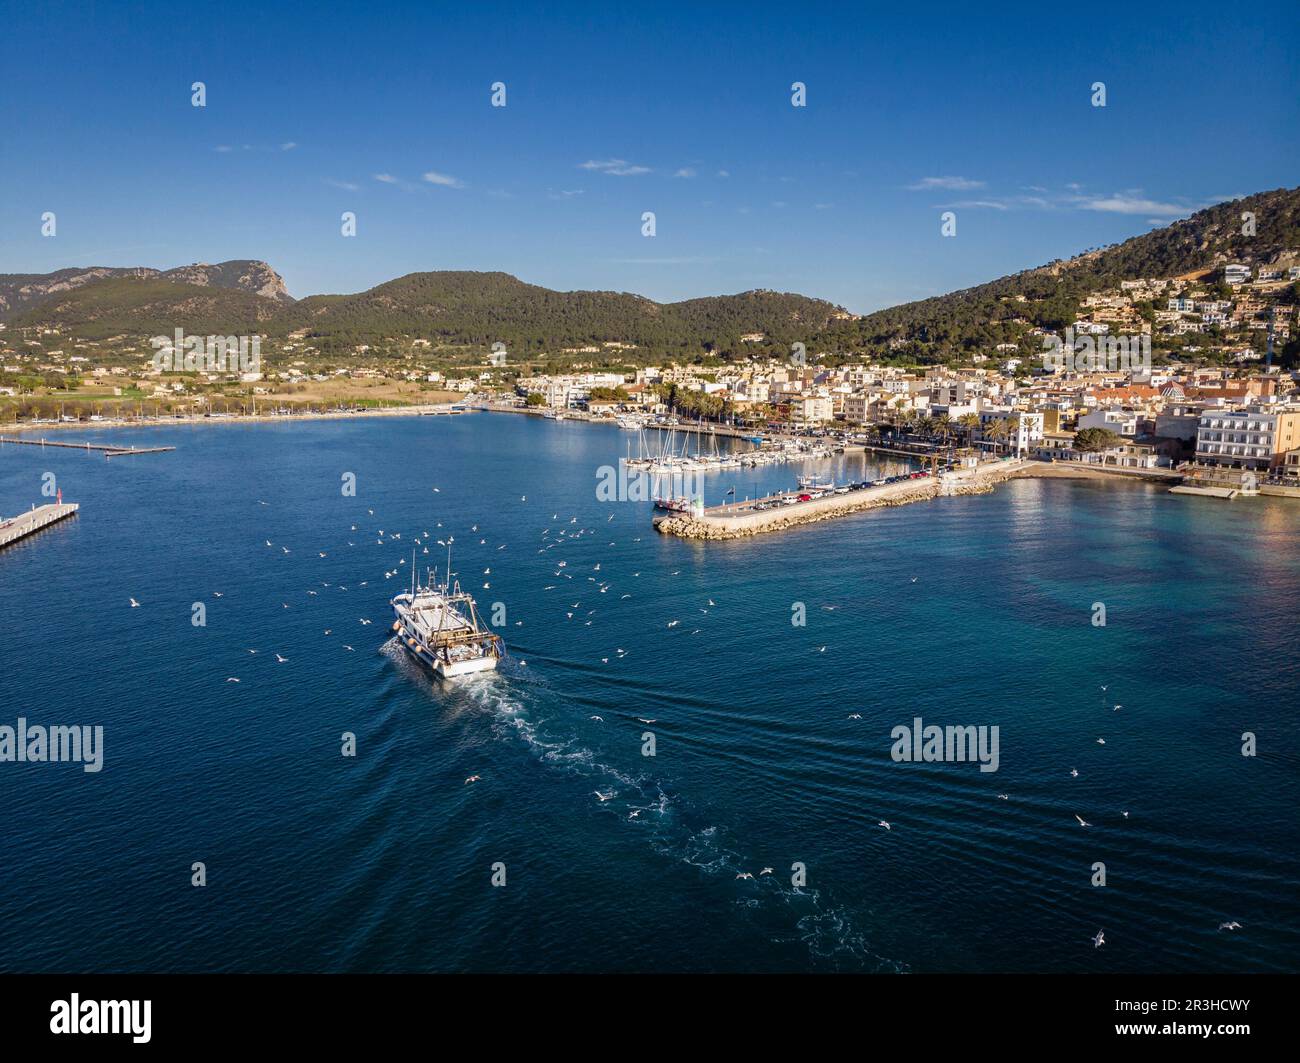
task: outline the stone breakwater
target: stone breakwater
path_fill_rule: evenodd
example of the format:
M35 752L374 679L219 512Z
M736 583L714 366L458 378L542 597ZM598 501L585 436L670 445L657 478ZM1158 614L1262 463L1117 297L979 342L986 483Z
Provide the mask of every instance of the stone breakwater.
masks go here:
M732 540L782 530L870 509L903 505L942 496L984 494L993 491L995 484L1008 478L1023 467L1022 463L1008 463L990 468L946 475L937 481L931 478L865 489L844 495L837 495L767 511L729 511L724 507L696 517L686 514L670 514L655 518L654 525L659 532L689 539L708 540Z

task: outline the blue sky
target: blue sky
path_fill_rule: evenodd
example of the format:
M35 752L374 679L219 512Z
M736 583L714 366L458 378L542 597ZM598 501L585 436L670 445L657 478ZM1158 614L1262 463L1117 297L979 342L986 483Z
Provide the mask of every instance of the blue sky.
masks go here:
M973 284L1139 233L1218 200L1300 182L1300 23L1293 4L1004 6L1000 12L968 5L703 5L519 4L303 5L8 4L0 51L0 272L43 272L71 265L171 265L259 257L280 270L293 295L357 291L414 270L500 269L546 287L627 290L665 301L765 287L821 296L861 312ZM940 212L957 212L957 237L940 238ZM358 237L339 236L341 212L357 213ZM191 82L206 82L207 107L191 107ZM507 107L490 107L490 85L506 83ZM791 107L792 82L807 84L807 107ZM1092 82L1106 83L1107 107L1090 106ZM57 236L40 236L42 212L56 212ZM656 236L641 236L642 212L656 213Z

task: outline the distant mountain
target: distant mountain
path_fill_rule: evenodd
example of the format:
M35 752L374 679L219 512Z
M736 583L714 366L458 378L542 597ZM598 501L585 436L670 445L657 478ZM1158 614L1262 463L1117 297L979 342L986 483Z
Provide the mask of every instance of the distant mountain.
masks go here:
M1122 279L1168 278L1217 268L1230 261L1257 266L1268 264L1296 264L1294 254L1300 247L1300 189L1278 189L1223 203L1198 212L1186 219L1117 244L969 288L865 315L849 327L835 328L823 340L845 347L878 351L900 347L923 360L938 361L963 352L1017 340L1029 326L1060 328L1076 319L1082 299L1090 292L1117 287ZM1255 233L1246 234L1242 214L1254 214Z
M803 296L761 290L663 305L634 294L610 292L559 292L525 283L506 273L447 271L410 274L355 295L320 295L295 302L286 295L279 275L261 262L230 262L215 266L199 265L168 270L90 268L43 275L0 275L0 319L15 327L52 325L92 340L118 335L150 336L181 327L190 332L231 334L254 330L279 337L302 330L323 353L349 353L359 344L379 345L388 340L425 338L449 344L487 346L496 341L519 353L549 353L564 348L619 341L658 351L739 346L742 334L759 333L783 343L813 334L849 314L832 304Z
M1034 326L1058 329L1075 319L1086 294L1140 277L1162 278L1215 269L1232 260L1256 266L1294 264L1300 241L1300 189L1279 189L1211 207L1179 222L1120 243L952 293L879 311L859 318L824 300L765 290L663 303L621 291L551 291L500 272L441 271L409 274L354 295L317 295L293 302L277 273L262 261L237 261L167 270L92 267L39 275L0 275L0 320L15 326L53 326L93 340L118 335L145 337L174 330L228 335L257 331L279 338L298 332L323 353L346 357L362 343L383 352L387 342L422 338L451 345L482 347L501 341L515 355L560 355L562 350L618 342L636 344L644 356L696 355L703 347L729 353L755 349L743 336L775 350L803 340L810 349L936 362L1020 339ZM1243 212L1254 214L1255 233L1243 232Z
M111 267L70 268L47 274L0 274L0 318L8 321L17 313L54 303L51 314L76 320L80 293L107 280L160 281L172 284L249 293L277 303L293 303L281 278L265 261L237 260L214 265L196 264L165 271L144 267L115 268ZM90 300L102 311L104 301L101 295Z
M254 260L234 260L214 265L198 264L176 268L159 274L162 279L185 284L243 291L282 303L291 303L295 300L289 295L280 275L265 262Z
M410 274L353 296L324 296L305 298L282 314L279 323L292 329L307 329L317 346L345 346L356 342L397 336L434 338L448 343L486 345L499 341L520 352L544 352L616 340L658 350L738 345L743 334L760 332L784 342L819 331L847 312L827 302L799 295L762 291L661 304L635 294L603 291L559 292L522 282L508 273L446 271Z
M275 318L280 304L267 298L238 290L182 284L160 279L125 276L99 280L63 293L56 293L3 318L10 327L59 327L62 331L91 340L102 340L119 335L138 340L161 334L170 335L176 327L193 334L249 334L265 331Z

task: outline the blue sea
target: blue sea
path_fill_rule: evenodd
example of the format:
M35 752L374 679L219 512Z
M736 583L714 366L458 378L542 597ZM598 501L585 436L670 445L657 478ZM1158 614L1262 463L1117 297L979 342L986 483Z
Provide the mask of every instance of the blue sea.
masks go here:
M1300 502L1200 500L1129 482L1018 480L987 494L881 509L748 540L698 544L657 535L648 502L597 500L600 471L626 453L629 435L611 427L493 414L275 424L230 423L61 434L61 440L176 446L175 452L112 459L70 450L0 446L0 513L39 503L46 472L80 514L0 553L0 724L103 726L103 770L90 774L75 764L0 763L0 969L11 971L567 971L1164 972L1300 970ZM452 567L509 648L499 673L450 685L435 680L389 642L390 596L409 583L411 566L443 565L452 539ZM892 730L923 724L999 727L998 771L970 763L895 763ZM854 480L901 468L878 457L855 456L707 476L709 503L791 486L801 472Z

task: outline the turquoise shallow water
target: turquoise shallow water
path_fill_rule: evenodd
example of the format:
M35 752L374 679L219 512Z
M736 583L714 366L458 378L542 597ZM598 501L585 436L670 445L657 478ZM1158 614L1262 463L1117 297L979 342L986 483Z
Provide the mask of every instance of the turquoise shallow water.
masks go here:
M0 512L36 502L45 471L83 508L78 517L0 554L0 721L103 725L105 770L89 775L72 765L1 764L0 968L11 970L449 970L1296 971L1300 937L1299 793L1300 510L1294 502L1190 500L1132 484L1019 480L992 493L875 511L744 542L697 544L657 536L646 503L597 501L597 471L624 453L628 435L606 427L482 414L276 426L229 424L113 433L116 441L176 445L175 453L109 461L69 451L0 448ZM417 536L437 564L447 535L455 536L454 566L485 610L502 602L510 657L497 675L448 689L387 646L388 599L406 577ZM919 715L928 723L1000 727L1000 768L891 762L891 729ZM708 478L709 501L790 485L800 470L856 479L889 465L854 457ZM1240 756L1242 732L1258 735L1259 757ZM339 756L342 732L357 734L359 756ZM208 886L189 886L194 860L206 862ZM1095 861L1107 865L1107 887L1089 885ZM507 886L490 886L493 863L505 863ZM1104 629L1089 623L1096 601L1108 607ZM190 624L194 601L207 607L206 627ZM356 497L340 493L343 473L356 474ZM790 884L793 863L806 866L806 886ZM808 625L791 626L793 605L803 602Z

